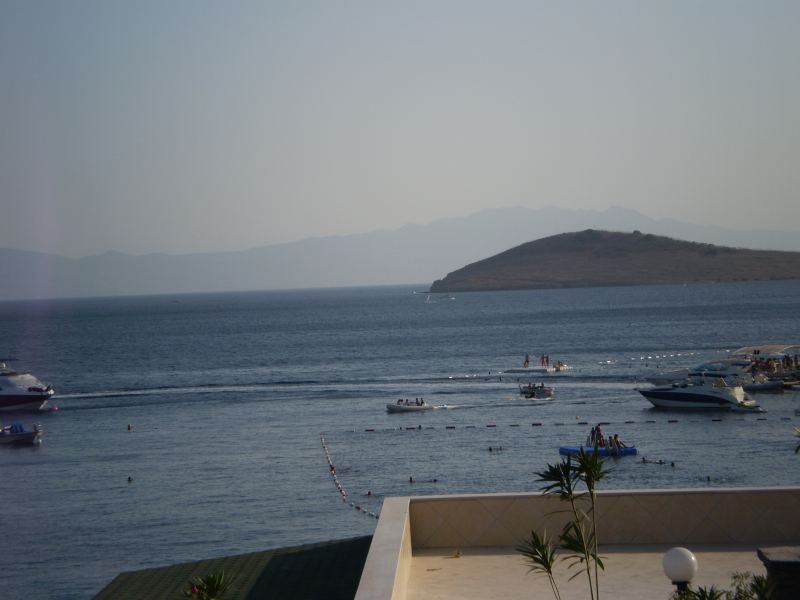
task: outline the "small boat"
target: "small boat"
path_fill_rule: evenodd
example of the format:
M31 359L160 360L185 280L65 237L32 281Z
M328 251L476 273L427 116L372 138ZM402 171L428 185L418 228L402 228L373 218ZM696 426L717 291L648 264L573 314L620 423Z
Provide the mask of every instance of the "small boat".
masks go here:
M645 380L657 386L664 386L682 382L687 379L697 382L702 382L706 380L715 381L719 379L724 379L728 385L734 385L748 383L753 380L750 370L753 361L738 359L723 359L710 362L706 362L694 367L678 369L650 374Z
M600 456L620 456L637 455L637 450L635 446L616 448L605 446L601 447L595 446L559 446L559 454L571 456L578 455L582 449L587 454L592 454L596 453Z
M764 373L751 371L748 367L743 367L740 360L739 362L729 362L730 365L727 370L694 370L689 372L687 377L690 381L702 384L713 383L721 379L729 386L740 385L747 392L760 392L783 393L783 379L771 379ZM738 365L740 372L735 370Z
M685 382L659 387L636 389L639 393L650 401L655 407L662 408L696 409L759 410L757 403L745 392L741 385L729 386L721 379L715 384Z
M46 410L50 398L55 393L52 386L44 384L34 376L29 373L16 371L8 367L5 362L0 362L0 410L11 411L38 410Z
M428 404L423 404L419 405L415 404L396 404L390 403L386 405L387 412L391 413L412 412L423 412L435 409L435 406Z
M0 445L29 445L41 442L41 427L37 425L30 431L25 430L21 423L16 422L11 425L0 428Z
M665 386L688 379L696 383L712 383L722 378L728 386L741 385L745 392L766 392L781 393L783 389L783 380L777 377L770 377L768 373L761 370L763 366L753 360L742 358L728 358L704 363L690 369L680 369L652 374L645 380L657 386Z
M449 409L455 406L446 404L440 405L434 405L425 403L423 399L418 403L406 400L398 400L397 403L386 404L386 409L388 413L421 412L443 409Z
M526 385L519 385L520 394L529 399L541 399L553 397L553 388L546 386L542 383L538 385L530 383Z
M751 383L744 383L742 387L746 392L767 393L783 393L785 386L785 382L782 380L768 379L759 380L757 379Z

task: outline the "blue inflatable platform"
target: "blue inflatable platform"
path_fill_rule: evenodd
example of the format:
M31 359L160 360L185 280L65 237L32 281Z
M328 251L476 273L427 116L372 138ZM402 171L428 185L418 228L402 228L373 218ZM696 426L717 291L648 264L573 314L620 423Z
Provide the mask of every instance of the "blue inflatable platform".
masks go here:
M621 456L636 455L638 450L634 447L617 448L601 447L567 446L559 446L559 454L564 455L577 455L582 448L587 454L592 454L596 452L601 456Z

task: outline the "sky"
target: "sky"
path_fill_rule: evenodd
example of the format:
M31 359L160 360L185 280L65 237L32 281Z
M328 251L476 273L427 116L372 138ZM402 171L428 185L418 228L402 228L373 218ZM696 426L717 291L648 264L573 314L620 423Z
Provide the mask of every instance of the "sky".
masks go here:
M491 1L242 1L0 0L0 246L78 256L114 251L133 254L237 250L317 236L352 234L470 214L488 208L516 206L598 210L621 205L651 216L742 229L800 230L800 2L602 0L581 2Z

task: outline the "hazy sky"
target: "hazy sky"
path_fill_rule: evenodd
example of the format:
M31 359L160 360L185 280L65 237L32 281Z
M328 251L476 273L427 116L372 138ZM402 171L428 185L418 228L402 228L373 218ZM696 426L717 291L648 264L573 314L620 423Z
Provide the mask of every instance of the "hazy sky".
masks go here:
M489 207L550 205L601 210L616 204L648 214L737 228L800 229L800 2L723 1L469 2L290 1L278 2L0 0L0 246L41 250L75 256L114 250L132 253L233 250L320 235L355 233L467 214Z

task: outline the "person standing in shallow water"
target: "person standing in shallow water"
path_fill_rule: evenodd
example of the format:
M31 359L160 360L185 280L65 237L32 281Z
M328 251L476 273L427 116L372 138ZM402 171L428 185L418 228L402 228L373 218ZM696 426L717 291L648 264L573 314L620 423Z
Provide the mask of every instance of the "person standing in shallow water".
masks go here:
M604 436L600 425L598 424L593 430L593 440L592 445L597 446L604 446Z

